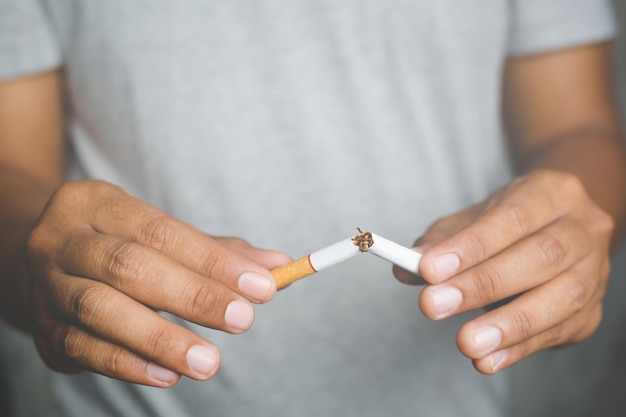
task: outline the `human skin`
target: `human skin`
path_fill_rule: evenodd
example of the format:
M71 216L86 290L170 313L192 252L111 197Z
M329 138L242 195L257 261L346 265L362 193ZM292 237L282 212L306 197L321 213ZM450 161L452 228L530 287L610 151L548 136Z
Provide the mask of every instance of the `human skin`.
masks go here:
M0 302L3 319L32 334L41 356L52 369L73 372L85 369L130 382L166 388L176 383L182 375L199 380L209 379L218 371L220 356L216 347L192 332L162 317L156 311L167 311L198 324L232 333L241 333L251 325L254 317L253 303L268 302L276 292L275 281L268 270L291 260L286 254L254 248L242 239L211 237L135 198L119 187L100 181L82 181L63 183L63 143L58 72L0 84L0 269Z
M598 44L541 55L513 58L508 62L504 76L504 101L506 118L520 176L482 202L435 221L415 243L416 249L423 253L419 273L427 284L421 293L419 303L424 314L435 321L487 306L511 297L510 301L465 323L456 335L459 351L471 359L476 369L485 374L493 374L541 350L577 343L586 339L597 329L602 317L602 303L609 275L611 249L621 240L626 206L626 164L619 117L613 95L611 49L609 44ZM396 278L405 283L425 283L416 276L394 267Z

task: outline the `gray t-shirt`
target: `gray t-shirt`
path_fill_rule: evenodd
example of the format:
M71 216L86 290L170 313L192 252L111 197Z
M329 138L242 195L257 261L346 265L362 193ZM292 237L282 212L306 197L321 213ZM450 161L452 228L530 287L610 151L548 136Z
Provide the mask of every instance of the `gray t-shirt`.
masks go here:
M73 176L106 179L211 234L241 236L258 246L283 250L297 257L353 234L360 226L409 246L433 220L483 198L511 177L500 125L500 77L505 59L511 54L531 54L609 39L615 31L606 2L597 0L342 0L214 0L156 1L0 0L0 79L19 77L64 66L68 132L74 150ZM132 385L89 373L73 376L51 374L51 411L43 415L84 417L117 416L463 416L500 417L508 413L509 396L507 371L493 377L481 376L455 348L455 332L470 315L435 323L426 319L416 306L419 289L395 282L388 264L367 254L305 280L278 294L271 303L258 307L254 327L244 335L230 335L186 324L222 349L222 367L213 381L199 382L183 379L175 388L164 390Z

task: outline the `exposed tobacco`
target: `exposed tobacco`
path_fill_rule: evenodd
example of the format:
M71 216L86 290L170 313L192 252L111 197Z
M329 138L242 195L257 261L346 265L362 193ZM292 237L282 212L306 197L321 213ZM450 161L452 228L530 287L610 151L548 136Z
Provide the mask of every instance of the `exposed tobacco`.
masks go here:
M359 228L356 229L360 232L352 239L353 244L358 247L361 252L366 252L374 243L371 232L367 231L363 231Z

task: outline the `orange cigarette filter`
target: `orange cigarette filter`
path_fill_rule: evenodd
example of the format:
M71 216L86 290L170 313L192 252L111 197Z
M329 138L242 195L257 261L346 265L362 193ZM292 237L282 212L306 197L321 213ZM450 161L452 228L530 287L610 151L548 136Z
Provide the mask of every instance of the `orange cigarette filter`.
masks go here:
M310 263L310 254L297 260L280 267L272 270L271 272L275 279L278 289L281 289L300 279L313 274L317 272Z

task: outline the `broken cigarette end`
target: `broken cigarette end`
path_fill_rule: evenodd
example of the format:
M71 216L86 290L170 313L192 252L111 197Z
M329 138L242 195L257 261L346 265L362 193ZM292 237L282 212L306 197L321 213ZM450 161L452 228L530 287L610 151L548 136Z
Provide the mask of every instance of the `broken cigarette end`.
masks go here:
M360 232L352 239L353 244L358 247L361 252L367 252L370 247L374 244L374 239L373 241L372 233L368 231L363 231L359 228L356 229Z

